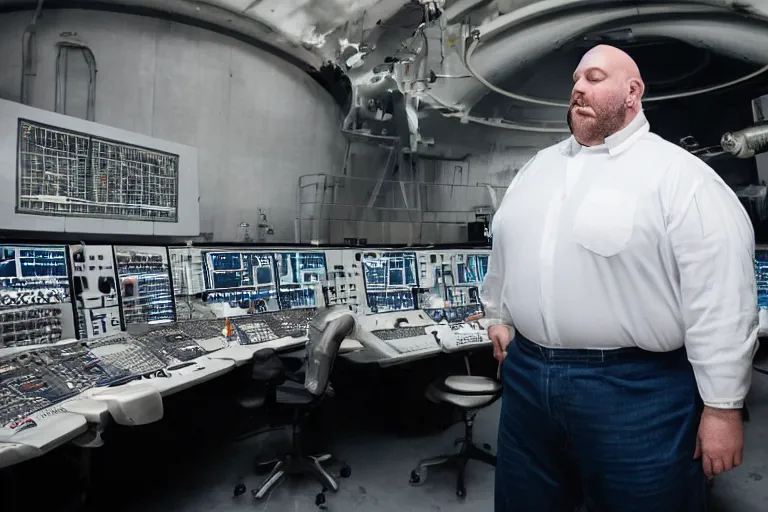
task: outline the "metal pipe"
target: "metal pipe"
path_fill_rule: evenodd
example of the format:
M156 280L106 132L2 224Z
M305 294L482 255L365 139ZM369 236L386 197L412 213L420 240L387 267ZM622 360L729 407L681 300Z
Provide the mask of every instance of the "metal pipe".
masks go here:
M27 105L29 93L28 88L28 76L36 76L36 48L35 43L36 27L36 23L41 13L44 0L38 0L38 2L30 24L25 29L22 35L22 67L20 91L20 103Z
M565 124L561 127L543 127L512 122L504 120L494 120L467 115L459 112L450 114L442 114L446 117L458 118L466 121L498 128L538 133L570 133L570 129Z
M89 80L86 110L86 119L90 121L95 121L96 76L97 72L95 57L92 51L85 45L77 42L67 41L57 43L58 51L56 66L55 112L66 114L66 99L68 60L69 49L76 49L80 51L89 69Z
M467 159L473 155L468 153L460 157L449 157L438 155L432 155L416 153L412 156L414 156L421 160L431 160L444 161L459 162L468 163Z

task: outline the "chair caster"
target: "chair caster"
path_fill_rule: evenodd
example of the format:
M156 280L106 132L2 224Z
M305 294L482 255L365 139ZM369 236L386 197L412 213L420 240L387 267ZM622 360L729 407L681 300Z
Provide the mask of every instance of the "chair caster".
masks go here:
M415 469L411 471L409 482L412 486L419 486L424 484L426 480L427 474L427 468L420 468L419 470Z
M456 492L457 497L462 499L466 497L466 489L462 488L458 488Z
M315 505L319 507L320 507L326 503L326 498L325 494L322 492L318 494L317 493L315 500Z
M235 487L234 492L234 497L238 497L246 492L246 486L243 484L239 484Z
M351 474L351 467L345 464L341 467L339 476L342 478L350 478Z

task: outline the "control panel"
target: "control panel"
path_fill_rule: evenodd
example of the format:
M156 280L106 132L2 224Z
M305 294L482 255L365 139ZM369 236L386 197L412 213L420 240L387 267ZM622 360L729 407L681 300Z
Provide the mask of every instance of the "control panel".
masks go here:
M117 334L122 330L122 325L118 294L117 276L114 261L112 246L98 245L69 245L74 300L77 316L77 325L78 335L80 339L88 338L92 339Z
M66 261L66 247L60 246L0 245L0 349L7 347L21 347L48 344L75 337L74 313L72 307L70 293L69 274Z
M0 358L0 427L22 420L34 412L50 406L76 395L78 391L69 387L65 381L57 376L47 367L46 362L34 353L25 352L20 354Z

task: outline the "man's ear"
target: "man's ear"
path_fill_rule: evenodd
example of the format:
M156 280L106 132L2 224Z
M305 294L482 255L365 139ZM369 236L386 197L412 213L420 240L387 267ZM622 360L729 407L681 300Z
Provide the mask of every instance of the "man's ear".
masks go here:
M629 81L629 93L626 102L628 107L632 107L640 103L644 93L645 87L642 81L636 78L631 78Z

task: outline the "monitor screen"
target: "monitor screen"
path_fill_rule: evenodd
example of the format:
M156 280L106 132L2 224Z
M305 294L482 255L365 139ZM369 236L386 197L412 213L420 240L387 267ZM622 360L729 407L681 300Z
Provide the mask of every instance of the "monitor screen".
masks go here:
M757 248L755 254L755 270L757 289L757 305L759 310L768 310L768 247L763 246Z
M0 244L0 348L54 343L63 339L75 338L74 316L71 303L69 279L65 246L37 246L18 244Z
M114 250L118 276L120 283L123 317L126 324L153 324L174 321L175 315L167 248L158 246L115 246Z
M289 253L275 253L274 257L279 278L279 301L281 309L312 308L322 306L322 286L327 280L327 270L325 256L323 252L291 252Z
M416 255L414 252L386 252L366 254L363 260L364 280L368 304L372 312L377 313L414 309L414 288L418 287Z
M0 305L4 307L16 305L51 304L56 303L69 302L69 285L66 258L66 248L62 246L16 246L2 245L0 249L0 291L2 298Z
M274 254L244 250L216 250L201 251L203 282L204 289L201 299L213 309L217 317L235 316L279 310L275 269Z
M455 277L443 274L444 292L444 298L446 302L453 306L480 305L479 291L488 269L489 254L459 254L455 256L456 273Z
M463 261L457 262L458 284L482 284L488 269L489 254L468 254Z

